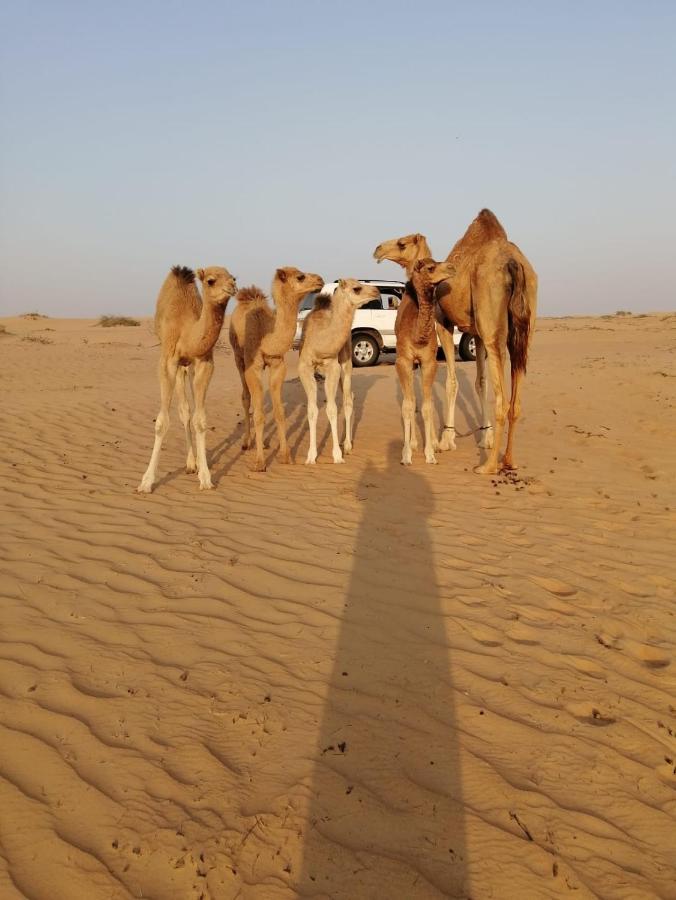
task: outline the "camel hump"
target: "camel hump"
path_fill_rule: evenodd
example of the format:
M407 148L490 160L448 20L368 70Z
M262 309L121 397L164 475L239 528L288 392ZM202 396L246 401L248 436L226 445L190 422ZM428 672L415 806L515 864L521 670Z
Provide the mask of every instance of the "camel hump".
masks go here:
M249 304L255 302L266 302L266 295L257 285L252 285L243 288L239 291L236 298L239 304Z
M502 238L507 239L507 235L503 227L496 216L491 210L485 208L481 210L472 224L477 223L480 227L484 235L486 240L497 238Z
M494 213L488 209L484 208L478 214L468 227L465 233L456 243L447 257L448 261L458 261L467 256L471 256L480 250L484 245L493 240L507 240L507 234Z
M171 274L179 281L185 284L192 284L195 280L195 273L190 268L185 266L176 265L171 268Z

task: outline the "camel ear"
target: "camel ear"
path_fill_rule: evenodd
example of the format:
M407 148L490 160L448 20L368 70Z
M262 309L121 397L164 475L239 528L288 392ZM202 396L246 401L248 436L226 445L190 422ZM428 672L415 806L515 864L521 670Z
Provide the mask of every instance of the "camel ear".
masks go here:
M204 280L205 272L204 268L200 268L201 269L198 269L196 275L197 273L198 278L202 281Z
M421 235L418 233L417 233L413 236L413 240L416 244L420 242Z
M287 280L287 274L285 270L279 267L276 271L276 277L282 282L286 282Z

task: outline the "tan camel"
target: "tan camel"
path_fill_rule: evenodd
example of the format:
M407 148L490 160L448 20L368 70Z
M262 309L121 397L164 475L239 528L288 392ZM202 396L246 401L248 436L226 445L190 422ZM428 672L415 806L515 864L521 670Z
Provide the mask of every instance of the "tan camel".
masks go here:
M528 349L535 322L537 299L537 274L517 246L509 241L503 228L493 213L485 208L478 215L448 255L447 260L455 269L455 276L440 281L435 294L440 339L448 360L454 325L481 340L477 342L477 389L482 399L484 446L491 451L485 463L474 470L481 474L496 474L500 467L498 458L505 422L509 418L509 430L506 450L502 462L502 468L514 468L513 445L515 426L521 412L520 393L522 380L526 370ZM376 259L391 258L389 252L397 253L395 261L408 260L417 252L418 241L403 238L376 248ZM493 436L486 420L485 381L481 343L485 347L495 398L495 432ZM451 390L447 381L447 418L444 435L453 427L452 413L457 385ZM511 366L511 396L508 402L504 376L504 363L508 352Z
M290 457L286 434L286 422L281 392L286 372L285 355L291 347L296 330L299 303L307 293L321 290L324 284L320 275L305 273L294 267L277 268L272 285L272 296L277 310L271 310L262 291L254 286L241 290L237 296L238 302L231 319L229 336L242 384L242 399L245 429L242 447L247 450L252 446L251 415L252 407L256 449L254 471L265 471L266 466L263 452L264 406L263 371L270 368L269 387L279 440L279 454L281 463L289 463Z
M435 451L439 446L434 433L432 393L437 369L437 341L435 327L434 285L428 276L429 264L437 271L435 262L429 258L416 261L397 312L395 328L397 350L396 369L402 391L402 416L404 432L404 442L401 462L404 466L412 464L412 451L418 447L415 422L415 395L413 381L414 366L416 362L420 364L423 402L422 409L425 438L424 448L426 463L436 464ZM447 266L445 278L453 274L451 268Z
M375 286L363 284L355 279L340 279L332 296L318 296L314 308L304 320L299 362L299 376L307 395L307 414L310 433L310 444L305 464L315 464L317 457L317 387L314 373L320 369L325 375L326 408L332 434L334 463L344 463L338 435L336 395L339 381L341 381L345 422L345 439L343 447L345 454L352 452L352 416L353 412L351 331L355 310L371 300L380 298L379 290Z
M437 449L445 450L456 450L455 433L455 410L458 388L455 360L455 350L453 338L454 326L442 317L437 305L435 312L437 323L437 332L446 360L446 399L443 428ZM415 263L424 258L431 259L431 252L423 234L416 233L381 243L374 251L374 256L378 262L388 259L402 266L410 279ZM477 373L475 387L480 401L481 413L481 422L479 446L483 448L493 447L493 432L488 413L487 381L485 374L485 350L480 338L475 335Z
M161 447L169 427L170 408L175 387L178 395L179 415L184 428L187 448L186 471L191 474L197 469L201 489L213 488L207 461L205 443L206 423L205 402L207 390L213 373L213 348L219 337L228 300L236 291L235 279L225 268L213 267L198 270L197 274L202 284L202 299L197 289L194 274L189 268L174 266L164 282L156 301L155 330L161 345L159 369L161 407L155 422L155 440L149 464L138 488L138 492L149 493L155 483ZM190 394L194 394L194 410L191 410ZM193 429L197 456L193 450Z

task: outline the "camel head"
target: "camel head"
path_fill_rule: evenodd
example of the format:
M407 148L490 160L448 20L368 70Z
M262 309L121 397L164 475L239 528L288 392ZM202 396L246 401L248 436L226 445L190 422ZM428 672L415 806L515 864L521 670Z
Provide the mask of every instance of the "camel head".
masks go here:
M344 298L350 303L354 310L359 308L371 300L377 299L381 296L379 289L373 285L368 285L354 279L340 279L333 295L334 298L339 296Z
M417 261L413 267L412 278L414 282L419 279L432 285L436 285L444 281L452 278L456 273L455 267L447 262L437 262L430 257L426 257Z
M281 301L291 304L298 304L307 293L320 291L324 285L324 280L317 274L304 272L294 267L283 267L276 270L272 285L272 292L276 303Z
M410 274L413 266L418 259L429 256L430 252L425 238L422 234L416 233L383 242L376 247L373 256L377 261L390 260L400 265Z
M198 269L197 274L202 284L203 300L217 306L226 306L230 298L236 293L237 289L235 278L230 274L228 270L222 267L210 267L202 269Z

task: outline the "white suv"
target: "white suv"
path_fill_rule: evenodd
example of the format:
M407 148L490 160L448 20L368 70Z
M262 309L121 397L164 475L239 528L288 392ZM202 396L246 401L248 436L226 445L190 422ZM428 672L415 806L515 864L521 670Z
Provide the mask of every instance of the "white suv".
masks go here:
M396 341L394 329L397 309L405 288L405 283L400 281L384 281L361 279L362 283L376 286L380 292L380 298L369 302L356 311L352 328L353 365L357 367L372 366L376 364L381 352L396 352ZM310 293L303 300L299 309L298 324L293 347L298 348L301 337L303 320L313 308L317 293ZM474 340L468 335L461 335L456 331L454 335L455 345L463 359L474 359ZM337 282L330 282L323 287L321 294L331 296L337 287Z

